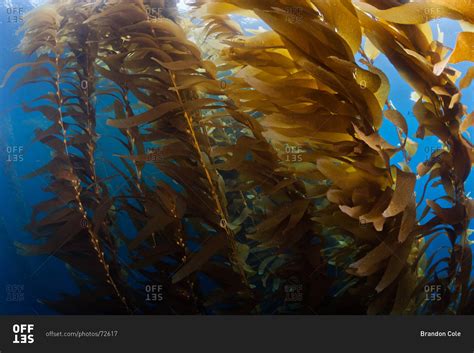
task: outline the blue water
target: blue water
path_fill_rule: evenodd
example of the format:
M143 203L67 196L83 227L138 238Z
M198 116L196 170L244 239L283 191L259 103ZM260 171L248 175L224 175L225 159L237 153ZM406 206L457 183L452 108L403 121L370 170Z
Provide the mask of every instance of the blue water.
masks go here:
M42 190L47 184L46 177L39 177L29 180L22 179L23 176L43 165L50 158L50 150L41 144L31 144L34 128L45 128L47 123L37 114L25 114L21 108L21 104L38 95L38 91L45 88L40 85L24 87L14 94L11 93L12 83L7 88L0 90L0 143L2 150L0 164L0 314L45 314L52 313L47 307L39 302L37 298L55 299L62 292L74 292L76 289L71 281L64 264L53 257L28 257L17 255L13 241L31 242L31 236L23 230L29 219L32 206L44 200L50 196ZM414 102L410 100L412 90L407 83L400 78L396 71L384 56L379 56L374 64L388 75L391 86L390 99L397 109L404 114L408 121L411 137L418 126L412 112ZM18 23L9 23L6 8L0 3L0 80L4 75L13 64L29 61L14 50L20 39L15 33L18 28ZM113 153L121 152L120 147L110 138L113 133L105 125L106 116L98 121L98 131L103 133L98 143L101 154L97 158L113 159ZM436 137L426 137L424 141L412 137L419 144L418 151L409 164L413 169L427 158L439 145ZM460 29L459 25L452 21L442 20L437 23L445 34L445 43L454 48L456 36ZM385 121L380 133L393 145L399 144L395 128L389 123ZM7 301L7 295L13 285L23 286L24 299L15 301ZM463 91L463 103L473 109L473 87ZM434 199L443 195L443 190L439 187L428 189L427 199ZM99 162L99 173L103 178L115 174L104 164ZM431 251L448 244L445 238L439 237L432 245ZM13 6L22 8L25 12L32 6L26 1L16 1ZM253 21L245 23L245 28L257 28L266 24ZM423 179L418 181L416 192L419 198L424 183ZM6 160L15 153L22 161L10 163ZM457 64L456 68L464 73L469 64ZM472 190L473 178L472 174L466 184L468 191ZM400 153L392 160L393 165L403 160ZM6 151L5 146L12 148L23 148L21 152ZM115 191L121 185L115 185ZM471 127L469 134L474 133Z

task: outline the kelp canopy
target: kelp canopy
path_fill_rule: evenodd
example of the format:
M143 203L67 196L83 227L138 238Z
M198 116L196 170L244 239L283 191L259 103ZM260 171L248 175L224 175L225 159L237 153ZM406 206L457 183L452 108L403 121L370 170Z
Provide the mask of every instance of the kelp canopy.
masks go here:
M87 1L55 0L32 11L25 19L20 52L32 57L28 71L16 86L40 83L49 87L23 108L28 112L39 112L51 126L35 131L36 140L52 149L51 160L29 176L48 175L51 198L36 205L28 228L36 241L32 244L17 244L20 250L29 255L54 255L66 263L80 291L46 303L61 313L197 314L202 313L288 313L327 314L360 313L472 313L474 304L469 222L474 217L474 204L466 184L474 159L473 145L468 139L474 116L461 102L462 90L470 86L474 72L472 66L462 78L452 64L472 60L474 8L469 1L457 0L290 0L197 0L192 4L194 21L180 19L174 1ZM387 100L391 88L387 77L373 62L378 54L384 55L418 95L412 111L418 122L418 131L409 131L405 117ZM429 21L443 16L465 24L453 50L433 38ZM443 145L413 171L408 164L417 145L412 139L435 135ZM108 131L120 146L112 160L98 161L98 120L107 119ZM265 22L270 29L246 35L233 15L251 16ZM98 163L109 163L123 187L118 188L98 172ZM391 145L379 132L385 120L398 131L399 144ZM445 194L437 200L426 199L426 190L440 184ZM448 251L432 250L432 242L442 236L450 242ZM164 289L163 300L150 300L148 288L158 285ZM426 288L439 288L437 301L426 301ZM415 184L425 182L423 195L415 195ZM394 163L394 157L401 154L404 162Z

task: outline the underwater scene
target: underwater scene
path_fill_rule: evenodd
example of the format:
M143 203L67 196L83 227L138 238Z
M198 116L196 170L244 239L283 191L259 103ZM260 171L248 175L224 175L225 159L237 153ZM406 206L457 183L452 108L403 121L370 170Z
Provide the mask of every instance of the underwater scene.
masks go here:
M284 314L323 315L350 314L389 315L474 314L474 289L472 259L474 130L474 0L0 0L0 314L165 314L192 315L238 314L257 315Z

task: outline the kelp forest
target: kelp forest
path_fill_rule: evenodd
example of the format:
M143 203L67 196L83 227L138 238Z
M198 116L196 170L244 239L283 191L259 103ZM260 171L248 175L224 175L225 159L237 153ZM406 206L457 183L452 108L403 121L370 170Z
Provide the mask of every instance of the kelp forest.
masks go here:
M17 51L28 59L12 67L1 79L3 89L14 93L28 86L35 94L21 104L25 115L43 121L46 127L34 129L33 145L48 148L50 158L21 178L45 178L48 197L33 206L24 225L30 240L15 242L16 250L23 256L59 258L76 290L64 290L57 298L41 297L41 303L60 314L420 314L474 314L474 295L471 240L474 212L471 172L474 159L472 106L465 98L474 77L474 65L460 71L457 64L469 65L474 59L474 2L467 0L190 0L186 16L179 12L174 0L51 0L27 13L20 29ZM395 87L389 74L376 63L382 57L412 91L409 116L389 98ZM446 45L432 23L440 19L457 23L462 27L453 46ZM413 163L419 142L433 138L438 144L421 162ZM254 30L242 29L241 18L257 20L264 25ZM104 138L114 142L111 156L102 159ZM397 139L387 139L384 129L391 129ZM103 165L111 172L104 176Z

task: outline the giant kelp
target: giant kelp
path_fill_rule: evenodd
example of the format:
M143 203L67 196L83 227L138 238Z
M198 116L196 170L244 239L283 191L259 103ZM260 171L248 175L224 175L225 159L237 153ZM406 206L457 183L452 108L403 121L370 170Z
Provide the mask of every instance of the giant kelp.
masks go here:
M266 135L275 144L285 144L306 150L299 163L293 164L307 182L318 182L320 172L331 184L325 195L330 202L339 207L319 210L314 220L324 227L335 226L351 233L359 248L353 252L359 259L348 266L352 275L367 277L367 281L346 288L353 292L360 289L361 297L370 302L369 311L386 312L390 307L396 312L411 310L409 300L416 298L424 283L442 282L445 289L442 312L455 302L459 304L455 310L462 311L469 292L470 249L467 243L469 212L472 202L465 196L464 183L472 165L472 146L459 132L459 124L466 110L459 102L460 94L452 82L457 78L455 70L445 66L451 58L469 59L469 50L462 49L464 36L460 36L457 47L451 57L445 58L447 51L443 44L433 41L426 23L433 11L419 13L421 9L435 9L437 15L448 13L447 17L460 18L450 12L461 11L459 3L423 2L396 7L396 3L377 2L373 5L356 2L301 1L295 4L268 2L237 1L227 2L212 1L195 3L201 13L229 20L225 15L240 9L250 11L265 21L274 30L247 39L237 35L227 41L228 47L223 53L234 71L231 95L243 110L261 112ZM369 43L385 54L421 97L413 109L420 124L416 137L423 137L426 131L439 137L447 147L418 167L417 174L425 175L443 154L444 161L433 170L429 180L440 178L453 208L445 210L429 199L424 214L432 210L434 217L422 225L417 221L414 191L416 176L405 163L403 171L389 164L390 159L397 151L406 146L408 130L404 117L387 103L388 79L374 65L361 48L362 32ZM417 279L419 261L413 262L413 256L422 257L419 240L437 231L441 231L452 240L451 258L443 258L436 264L427 263L428 273ZM384 105L386 117L396 125L405 139L400 147L391 146L378 135ZM365 230L361 235L360 228L345 221L346 216L357 219L364 225L371 224L376 233ZM447 276L438 276L436 265L446 262L450 264ZM463 9L463 20L469 20L469 7ZM356 63L355 54L360 50L362 67ZM315 172L307 174L308 164L313 164ZM347 244L343 243L341 251L347 255ZM393 23L384 22L389 14ZM415 12L417 19L412 19L411 11ZM215 26L209 28L211 33L219 27Z
M52 86L48 93L34 100L42 105L25 105L25 111L38 111L52 123L49 129L36 132L37 140L53 149L52 161L31 175L47 174L51 180L47 188L55 197L36 206L29 228L40 244L18 246L30 254L53 254L68 263L81 291L49 305L62 312L93 313L364 313L464 313L472 311L471 251L468 238L474 203L467 195L465 183L472 167L473 147L463 133L473 121L460 101L462 89L470 84L472 69L457 87L458 72L448 64L473 59L468 47L470 32L462 32L453 52L432 38L427 9L436 9L436 15L472 22L472 10L457 2L434 0L405 4L394 1L259 0L195 1L193 16L202 24L205 40L219 41L220 51L200 48L187 38L171 1L52 1L26 17L21 52L37 56L19 85L42 82ZM413 136L403 115L388 101L389 80L372 60L380 51L420 96L413 109L420 126L415 136L436 135L444 146L413 171L408 163L413 151ZM97 174L97 119L104 117L123 151L109 163L126 186L110 193L107 180ZM443 185L448 208L413 192L418 178L428 174L428 183ZM230 15L246 15L262 19L271 29L248 37ZM439 236L447 236L451 245L448 255L438 258L425 256L432 241ZM147 302L144 288L152 283L165 285L165 302ZM384 118L397 128L400 145L390 145L379 133ZM426 284L442 284L442 300L431 305L422 302ZM297 285L303 287L303 297L295 303L288 303L285 297ZM406 161L396 167L391 160L400 152ZM120 225L119 218L129 219L133 229ZM99 100L109 104L102 112L97 107Z
M18 84L22 85L43 82L50 85L51 91L34 99L41 105L25 106L26 112L38 111L52 123L48 129L35 131L36 139L51 148L53 158L44 166L30 174L29 177L47 174L51 181L45 190L54 194L54 198L42 202L34 207L32 221L28 226L37 239L43 240L41 245L19 245L22 250L32 254L54 254L80 273L77 279L80 283L81 289L88 293L90 285L94 286L96 300L103 296L115 298L117 303L109 302L106 312L131 311L121 289L118 266L116 261L114 240L109 233L110 220L105 216L101 216L101 204L107 196L107 187L97 179L94 156L95 148L95 111L91 98L94 93L94 74L91 70L95 59L93 45L89 44L89 33L81 26L81 18L83 7L64 7L68 4L58 4L58 7L48 6L33 12L25 19L24 34L20 49L24 54L38 53L36 62L31 64L32 68ZM62 40L65 36L71 40L66 43ZM87 275L84 285L82 275ZM95 302L91 299L90 303L82 303L89 305ZM83 310L94 310L85 306Z

